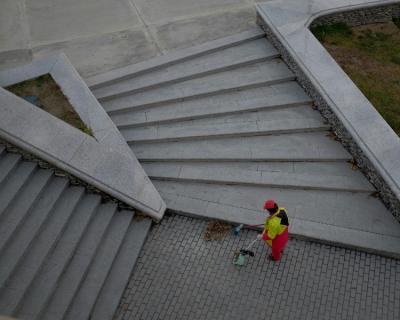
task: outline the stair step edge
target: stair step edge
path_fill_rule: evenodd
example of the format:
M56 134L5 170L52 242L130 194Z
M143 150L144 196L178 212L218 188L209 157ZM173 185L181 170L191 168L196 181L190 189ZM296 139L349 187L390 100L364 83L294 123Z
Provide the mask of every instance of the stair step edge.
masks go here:
M15 315L18 318L23 318L41 320L41 313L45 310L52 295L57 288L57 284L62 275L68 267L80 243L83 238L92 219L100 203L100 197L96 195L85 195L79 203L63 233L60 243L57 246L57 251L54 251L48 259L45 266L39 273L38 277L34 280L32 285L25 296ZM80 214L82 210L85 210L84 215ZM89 211L87 211L87 203L89 203ZM78 224L78 216L81 217ZM62 263L59 262L61 258ZM57 266L55 269L53 265Z
M188 141L192 141L208 139L213 139L239 137L246 137L261 136L289 134L328 131L331 127L327 125L322 125L320 126L297 128L280 129L270 130L266 130L234 132L218 133L213 133L211 132L202 134L181 136L177 136L153 138L148 138L136 139L127 137L123 134L128 144L128 145L139 144L171 142Z
M107 231L105 236L102 240L101 244L92 261L85 278L82 282L81 286L67 312L64 320L83 320L88 318L98 295L100 293L111 270L112 265L116 257L132 219L132 214L129 214L125 211L118 211L114 216L110 226Z
M83 238L79 243L78 247L74 253L67 268L63 273L59 280L52 296L48 302L47 307L42 311L38 320L46 320L63 319L71 306L75 297L79 291L91 265L110 226L117 208L116 204L103 204L98 208L90 222ZM86 257L85 261L82 262L82 257ZM77 273L79 269L79 275ZM95 228L100 229L100 231Z
M365 231L349 228L345 228L337 226L327 225L323 223L296 218L293 218L289 231L292 236L301 239L306 239L345 248L371 253L390 258L400 259L400 248L398 244L400 240L399 237ZM337 237L339 233L341 236Z
M151 226L151 220L147 219L137 220L133 219L132 223L129 228L125 239L115 260L111 271L91 313L91 318L99 320L112 320L124 291L129 281L130 276L133 271L135 265L145 241Z
M2 199L0 198L0 214L0 220L2 220L7 209L11 205L13 201L17 196L20 191L24 188L25 184L34 174L38 169L37 165L33 163L29 162L19 162L19 164L14 170L12 175L9 175L8 179L2 184L0 191L0 197L2 196L1 192L7 188L8 191L10 191L9 187L10 187L9 183L13 183L12 194L8 194L7 203ZM23 174L23 179L19 178L16 183L13 179L16 179L17 175ZM1 242L0 246L2 246Z
M86 79L87 84L91 90L122 80L150 71L186 60L210 53L228 47L237 45L241 43L265 37L265 33L260 28L256 27L256 28L231 36L214 40L197 46L179 50L156 57L150 60L117 69Z
M221 111L217 110L213 113L207 113L191 115L181 117L160 119L158 120L151 120L144 122L125 123L119 124L119 121L113 120L119 130L134 128L146 127L146 126L170 124L183 121L189 121L194 120L211 118L223 116L229 116L237 114L242 114L250 112L254 112L268 110L273 110L284 109L288 108L299 107L307 105L311 106L312 100L308 99L309 100L302 100L297 102L278 104L271 105L259 104L245 108L241 109L229 110Z
M147 85L130 90L126 90L109 94L100 95L96 95L96 97L100 103L103 102L133 94L140 93L148 90L152 90L156 89L181 82L191 80L196 78L201 77L212 75L216 73L227 71L246 66L257 63L264 62L278 58L280 55L276 53L253 59L235 63L221 67L218 67L211 70L197 72L184 76L179 77L179 76L170 79Z
M2 184L2 183L7 180L8 177L14 172L22 158L22 156L18 154L12 154L8 153L3 156L0 160L0 169L2 172L0 175L0 189Z
M55 193L51 196L55 197L51 201L47 203L48 200L35 202L34 206L31 208L32 212L24 219L23 223L19 225L17 230L11 238L6 242L10 244L5 247L1 255L6 261L10 262L7 266L2 268L1 273L2 273L0 281L0 289L3 289L11 274L16 269L23 259L25 255L45 224L48 216L57 205L57 203L60 199L62 193L66 188L68 183L68 179L54 179L48 183L45 189L50 189L52 183L53 185L58 187L50 190ZM26 238L26 233L22 233L22 229L27 228L26 220L31 218L37 224L33 229L30 225L32 239L28 243ZM15 241L20 241L24 245L21 249L21 243L18 243L18 253L15 259L8 259L13 253L12 249L17 250L17 245ZM44 215L39 219L33 219L33 214L37 211ZM14 238L18 236L18 240ZM40 207L44 206L44 208Z
M8 314L15 314L15 313L37 274L39 273L45 262L57 244L58 241L63 233L74 210L79 201L82 197L84 193L84 188L80 187L73 187L65 191L53 209L56 220L51 217L47 218L40 232L30 246L29 250L25 255L19 266L15 268L11 277L10 287L14 289L9 294L6 289L2 294L6 294L1 300L0 306L5 300L8 308L0 308ZM58 215L62 215L62 219L58 219Z
M19 228L22 226L30 211L38 201L51 180L52 172L42 171L36 167L29 176L30 180L25 183L18 191L18 192L12 199L5 209L1 219L4 226L8 223L6 231L0 227L0 255L7 245L11 241L13 236L17 234ZM33 187L35 190L31 193Z
M372 193L376 190L371 186L369 189L367 186L363 187L359 186L346 186L342 187L338 186L322 186L302 184L302 185L285 183L279 183L264 181L241 181L237 180L205 178L184 177L162 176L153 175L149 174L149 178L153 180L162 181L171 181L176 182L180 181L187 182L207 184L228 185L256 186L267 187L281 189L304 190L339 191L343 192L366 193Z
M151 107L159 106L164 104L178 102L211 96L227 93L234 91L255 88L262 86L269 85L274 85L296 80L294 73L277 79L251 82L246 84L233 86L228 88L218 89L217 90L190 94L185 96L150 102L145 103L140 105L133 105L125 107L111 108L105 107L106 112L110 115L131 111L136 111Z

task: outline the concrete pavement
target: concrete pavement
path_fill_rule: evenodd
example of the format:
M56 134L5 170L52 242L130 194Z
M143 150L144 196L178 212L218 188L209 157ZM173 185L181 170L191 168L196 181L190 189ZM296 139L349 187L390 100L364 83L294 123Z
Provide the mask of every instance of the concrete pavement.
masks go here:
M166 216L161 224L153 227L145 244L115 316L115 320L220 319L275 319L319 319L323 320L344 319L398 319L400 315L400 261L361 252L298 240L291 239L280 262L275 263L268 260L269 249L260 242L255 246L255 258L247 258L248 264L243 267L237 267L232 264L233 252L243 247L252 241L257 234L253 231L244 231L237 237L230 233L222 241L205 241L202 236L207 226L207 221L177 216Z
M112 69L145 60L174 49L187 47L246 30L255 25L254 0L218 0L214 1L178 0L116 0L87 0L83 1L73 0L69 1L55 0L3 0L0 15L0 68L5 68L27 62L33 57L38 57L52 53L65 52L82 76L86 77L105 72Z

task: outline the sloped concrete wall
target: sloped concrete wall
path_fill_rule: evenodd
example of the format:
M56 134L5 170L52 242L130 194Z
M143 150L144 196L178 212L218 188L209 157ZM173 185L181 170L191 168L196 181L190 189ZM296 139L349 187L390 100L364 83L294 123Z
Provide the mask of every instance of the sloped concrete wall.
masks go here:
M146 214L158 220L162 219L166 205L138 161L113 123L64 54L34 61L30 64L5 71L0 73L0 86L7 86L45 74L50 74L57 83L85 124L93 129L94 138L60 120L48 113L5 90L0 87L0 138L46 161L107 194Z

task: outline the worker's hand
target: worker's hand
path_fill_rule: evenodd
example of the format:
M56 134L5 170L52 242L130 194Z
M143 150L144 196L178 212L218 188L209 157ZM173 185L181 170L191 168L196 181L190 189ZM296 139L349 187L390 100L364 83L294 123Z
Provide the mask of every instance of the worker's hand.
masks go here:
M260 240L263 238L263 234L262 233L257 235L257 239Z

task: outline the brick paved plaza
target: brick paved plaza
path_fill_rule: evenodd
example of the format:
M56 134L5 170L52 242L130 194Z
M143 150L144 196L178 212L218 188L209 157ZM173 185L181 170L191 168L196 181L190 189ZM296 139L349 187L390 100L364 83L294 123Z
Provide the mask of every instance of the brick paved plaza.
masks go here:
M301 240L293 239L289 242L282 260L276 264L267 259L269 252L267 247L260 242L255 249L255 258L248 258L247 266L237 267L232 264L233 251L244 246L256 237L256 232L244 230L238 237L230 233L221 241L204 241L203 234L207 225L206 221L173 215L167 217L158 225L154 226L142 251L116 315L116 319L249 319L400 319L400 261L365 253Z

